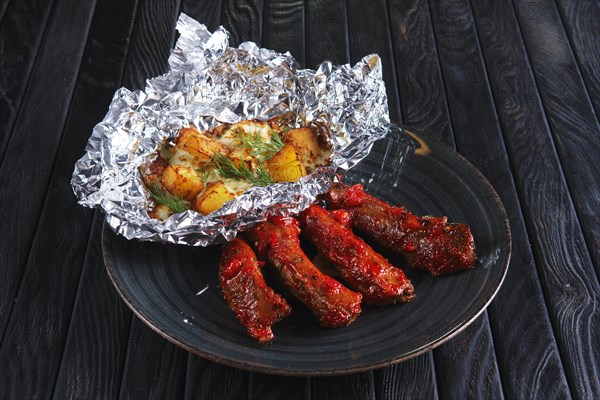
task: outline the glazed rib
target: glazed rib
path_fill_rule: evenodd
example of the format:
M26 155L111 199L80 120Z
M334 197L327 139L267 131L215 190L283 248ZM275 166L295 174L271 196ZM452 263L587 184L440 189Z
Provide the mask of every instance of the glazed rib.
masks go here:
M247 243L240 239L234 239L224 245L220 263L219 275L220 285L226 301L235 314L242 325L246 327L250 336L262 343L270 342L273 338L272 325L291 313L291 308L284 299L267 286L261 271L256 255Z
M315 245L320 254L337 268L348 287L361 293L366 303L381 305L412 300L415 296L412 284L402 271L389 263L383 256L376 252L367 244L349 229L334 219L328 211L317 205L312 205L300 214L299 218L303 232Z
M298 237L299 231L298 222L292 218L275 217L254 226L247 234L250 241L254 246L260 259L264 259L268 261L274 266L286 288L309 308L320 321L321 326L330 328L345 326L354 321L361 311L360 305L362 297L359 293L353 292L334 279L324 274L316 268L301 249Z
M349 214L352 227L372 238L383 246L403 254L412 268L426 270L435 276L472 269L476 260L474 241L470 229L466 224L447 223L447 217L420 217L411 213L403 207L392 206L366 193L361 185L350 186L342 184L335 184L326 195L326 200L328 207L335 210L344 208Z

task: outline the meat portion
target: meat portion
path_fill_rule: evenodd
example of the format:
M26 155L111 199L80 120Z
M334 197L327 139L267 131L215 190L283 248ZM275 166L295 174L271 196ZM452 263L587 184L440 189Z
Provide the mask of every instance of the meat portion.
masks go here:
M312 205L300 214L299 218L303 232L315 245L320 254L339 270L344 281L350 288L361 293L366 303L381 305L408 301L414 298L414 289L410 281L401 270L393 266L381 255L374 250L348 228L334 219L328 211L317 205Z
M247 236L256 249L259 258L269 261L275 268L282 282L291 293L311 309L320 322L321 326L330 328L348 325L355 320L361 311L361 294L351 291L336 280L324 274L312 264L300 247L298 236L299 232L298 221L292 218L275 217L266 222L258 224L248 231Z
M284 299L267 286L261 271L256 255L247 243L240 239L234 239L224 245L220 262L219 277L220 285L228 305L235 313L242 325L246 327L250 336L260 342L265 343L273 339L272 325L291 313L291 308Z
M335 210L344 209L350 216L350 224L356 229L364 233L386 247L403 254L412 268L426 270L435 276L473 269L476 259L474 240L469 228L466 224L447 223L447 217L420 217L411 213L403 207L392 206L366 193L361 185L350 186L342 184L335 184L326 195L326 200L328 207Z

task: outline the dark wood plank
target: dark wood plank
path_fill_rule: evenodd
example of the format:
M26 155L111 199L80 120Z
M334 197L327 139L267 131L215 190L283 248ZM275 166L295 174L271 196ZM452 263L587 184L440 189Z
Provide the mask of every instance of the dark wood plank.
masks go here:
M132 40L137 44L131 47L129 58L123 79L125 87L129 89L144 89L146 79L168 72L168 56L172 47L175 35L175 26L180 10L180 0L165 1L161 0L148 0L140 3L135 31Z
M600 174L600 165L597 161L600 153L600 128L566 35L561 23L560 16L554 3L542 1L515 2L515 8L526 48L554 141L578 216L597 272L600 277L600 189L598 178Z
M94 398L114 398L118 396L128 342L129 329L131 322L131 313L114 289L102 263L103 256L100 241L103 216L97 211L94 219L87 256L84 263L81 280L65 345L53 395L55 399L77 398L81 399Z
M396 66L402 107L403 123L426 131L434 137L450 145L454 144L451 120L448 110L445 93L431 20L430 12L426 2L416 1L394 1L389 4L391 26L394 40L393 44L396 57ZM490 393L501 397L501 391L490 331L485 312L484 315L474 322L474 327L461 333L458 337L436 350L431 364L414 362L416 368L425 366L424 377L437 377L438 388L436 392L434 379L430 379L427 387L424 383L414 384L415 388L422 390L427 396L438 395L443 398L468 398ZM456 383L449 385L455 377L452 371L459 371L470 379L463 378L461 382L471 382L475 385L489 385L489 393L476 391L466 384ZM472 343L476 352L458 354L457 350L461 341ZM491 384L487 384L489 375L495 377ZM402 367L409 376L411 372L409 368ZM485 367L476 369L471 368L475 364Z
M241 370L224 366L201 358L188 352L184 399L243 399L248 397L249 389L249 373ZM192 17L206 25L210 29L221 24L232 33L229 41L232 46L248 40L257 41L260 46L261 28L262 3L250 5L243 5L230 1L206 1L203 8L195 8L193 0L183 0L182 10Z
M475 147L473 143L483 137L473 132L499 132L494 118L485 118L493 109L488 108L489 91L486 91L487 81L478 47L477 39L470 8L467 2L453 1L442 4L430 1L430 11L444 82L446 95L453 125L456 145L459 151L479 166L477 156L492 146L488 143L479 143ZM436 363L436 374L441 397L454 398L503 398L503 391L491 331L486 311L467 330L434 352ZM504 172L509 173L509 165L505 164ZM456 381L462 375L470 378ZM474 125L467 129L468 124Z
M249 400L277 400L281 399L292 400L301 400L310 399L310 378L277 376L257 373L250 373L249 378Z
M131 331L127 351L127 358L123 375L123 382L119 399L178 399L183 398L185 377L185 366L187 358L187 353L169 342L154 332L136 317L131 326Z
M263 47L281 52L289 51L300 64L304 64L305 50L304 23L304 5L302 0L265 0L265 13L263 18L264 28L264 37L262 43ZM306 378L296 378L254 373L250 373L249 378L249 399L256 399L304 399L310 397L310 380Z
M600 115L600 67L600 47L598 44L600 13L600 2L591 0L581 0L577 1L567 0L557 0L558 8L572 48L574 52L579 68L584 80L589 96L594 107L597 119Z
M28 92L37 94L26 97L14 126L14 131L0 170L0 185L4 192L0 200L0 220L4 228L11 234L1 242L0 272L4 295L0 300L0 333L5 331L28 256L40 212L46 193L48 183L62 134L84 48L94 6L93 1L75 5L59 5L53 9L50 26L46 32L46 41L37 58L28 87ZM29 200L21 201L24 188ZM58 241L70 237L66 232ZM71 20L70 24L64 26L64 20ZM83 239L77 238L72 242L77 243ZM53 43L64 43L60 47ZM69 244L65 239L65 246L69 248Z
M597 313L594 304L598 303L599 289L597 280L590 278L594 271L569 194L569 188L562 175L561 166L553 143L543 105L539 97L538 88L527 59L526 48L517 30L507 31L506 26L515 26L516 19L511 5L494 2L474 5L482 44L496 101L496 106L513 166L516 181L539 267L539 273L545 291L546 299L568 381L574 397L583 398L596 397L598 393L598 379L580 371L598 371L598 354L593 346L589 347L587 343L597 342L599 333ZM560 382L557 367L553 366L542 376L529 379L543 388L543 382ZM551 360L550 355L530 347L527 354L537 354L545 360ZM515 343L523 340L523 332L532 332L523 329L516 329L520 337L512 339ZM560 398L566 390L566 384L556 385ZM523 321L524 326L529 325L534 317L532 312L530 317ZM535 342L541 339L533 334L528 342ZM521 313L529 312L520 301ZM558 81L563 79L564 72L553 78ZM515 71L524 71L519 78L515 78ZM512 316L507 316L503 319L508 323ZM535 149L536 156L532 157L531 149ZM504 35L501 39L497 33L503 31ZM524 373L528 369L522 364Z
M260 46L262 41L263 13L264 4L262 0L257 0L250 2L241 2L233 0L223 0L222 7L221 23L230 33L229 41L231 46L235 47L245 41L251 41L256 43Z
M54 398L113 398L118 395L127 345L131 314L115 291L103 267L100 242L102 221L101 213L97 212L89 241L90 245L83 269L54 391ZM81 75L85 83L75 94L72 111L66 130L65 137L79 136L77 143L70 151L73 162L81 155L86 138L91 132L93 125L98 122L106 111L115 91L120 85L137 9L137 1L122 2L104 2L99 4L94 13L94 19L90 33L90 40L84 56L83 72L90 70L89 76ZM71 193L65 187L65 194L70 196L69 202L60 204L78 208ZM56 204L47 206L43 214L55 214ZM39 229L51 236L55 229L41 225ZM49 225L60 224L61 214L54 216ZM68 274L73 273L67 268L61 273ZM83 225L87 230L88 220ZM63 153L61 148L60 159Z
M1 0L0 3L0 26L1 26L5 13L9 3L9 0Z
M375 386L373 372L370 373L362 373L332 377L314 378L311 379L311 399L317 400L321 399L328 400L346 400L350 399L375 400Z
M7 327L0 353L1 397L37 398L50 396L60 360L89 234L90 211L76 207L68 184L73 164L80 152L87 135L86 131L66 130L65 123L76 83L85 86L91 70L83 68L77 80L94 8L95 2L83 2L75 4L58 4L53 10L45 42L36 61L29 87L39 90L40 96L27 96L15 126L15 131L0 173L3 188L10 188L0 204L0 217L5 227L15 233L16 242L5 240L2 261L9 263L2 268L2 273L15 288L22 273L15 271L26 271L12 312L2 313L2 325ZM35 239L29 250L44 198L53 211L43 214ZM28 202L21 201L22 189L27 187ZM84 108L82 122L84 127L89 113ZM55 161L61 138L64 145ZM9 291L9 299L13 300L17 290ZM14 172L22 168L22 172L16 176ZM49 182L53 184L46 195Z
M402 111L404 123L426 132L433 137L450 145L454 145L454 140L441 73L436 45L431 24L431 18L427 2L416 0L407 1L391 0L389 4L390 22L398 81L399 89L402 100Z
M144 325L145 324L135 316L131 323L130 339L121 383L120 396L127 398L182 398L187 356L186 351L160 337ZM131 47L123 80L123 86L130 88L139 88L144 86L144 81L167 71L168 65L167 61L175 35L175 24L180 11L180 1L167 2L155 0L140 2Z
M345 64L350 62L347 6L345 1L323 1L319 0L306 3L306 63L308 68L316 68L321 62L328 60L336 64ZM332 398L347 399L374 398L374 380L373 371L353 374L340 377L322 378L315 378L310 380L311 389L310 394L311 398Z
M188 372L186 380L185 395L185 399L190 399L239 400L247 398L249 385L248 380L248 372L208 361L208 360L190 354L188 358Z
M304 0L265 0L264 25L264 36L262 41L263 47L283 53L289 51L293 57L297 60L302 68L305 64L305 35L304 28L305 24L304 11Z
M344 64L349 62L349 51L348 47L346 5L343 0L316 0L307 3L305 12L306 20L305 26L306 44L306 67L313 69L325 60L329 60L335 64Z
M376 370L374 374L375 382L376 398L382 400L389 400L401 398L428 399L439 399L437 385L436 385L433 356L432 351L425 354L411 359L396 365Z
M389 16L385 1L370 2L370 7L365 7L363 2L349 1L348 6L348 25L350 52L354 62L367 54L375 52L382 58L383 74L386 85L391 120L395 122L402 122L403 112L400 111L400 102L396 74L396 70L401 71L408 64L397 54L394 58L394 52L399 50L396 36L399 32L399 18L405 19L409 13L398 6L406 7L408 3L398 4L390 4L391 14ZM433 359L430 353L397 365L374 371L375 388L378 398L414 397L419 398L436 398L437 394ZM426 46L422 36L418 34L410 43L415 46ZM424 14L428 21L427 9L425 7ZM392 36L396 45L392 48ZM363 33L369 31L369 36Z
M37 1L20 1L12 2L8 8L8 1L2 5L6 10L6 14L0 24L0 71L3 71L0 75L0 163L3 159L5 151L24 95L32 68L47 24L52 2L45 0Z
M355 1L347 1L350 61L354 64L368 54L377 53L381 59L383 69L382 73L385 84L391 121L397 122L401 121L399 98L395 69L394 52L392 48L392 33L390 27L388 11L384 0L371 1L367 8L363 2Z
M203 24L213 33L219 26L222 9L222 0L203 0L199 1L189 0L183 0L181 4L181 11Z

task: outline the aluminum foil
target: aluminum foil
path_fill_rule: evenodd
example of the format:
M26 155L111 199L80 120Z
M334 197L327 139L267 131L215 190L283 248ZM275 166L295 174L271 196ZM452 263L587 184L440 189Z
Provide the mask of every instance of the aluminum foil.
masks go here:
M246 228L272 214L282 215L299 212L315 201L317 195L326 191L337 178L367 155L374 141L385 136L389 126L389 113L379 57L375 54L366 56L354 66L323 62L316 70L302 69L288 52L283 54L261 48L251 42L242 43L238 48L228 47L228 31L220 26L213 34L203 25L182 13L176 26L180 36L169 58L170 72L148 80L144 91L131 91L123 87L115 93L107 115L94 129L86 147L84 156L76 163L71 183L80 205L102 208L111 229L127 238L201 246L227 241ZM332 163L293 183L280 183L264 187L254 187L208 216L189 211L174 215L164 221L153 220L147 213L151 202L137 168L150 159L165 139L177 136L180 128L192 125L202 131L224 123L233 123L250 119L266 120L282 114L292 115L296 126L319 125L325 127L332 147Z

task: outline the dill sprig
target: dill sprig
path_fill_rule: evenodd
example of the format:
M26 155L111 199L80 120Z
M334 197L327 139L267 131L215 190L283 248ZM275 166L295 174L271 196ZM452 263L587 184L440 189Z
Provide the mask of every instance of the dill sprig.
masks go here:
M184 200L177 196L173 195L169 193L161 186L155 183L150 188L150 194L153 199L158 203L166 206L171 209L175 213L180 213L186 211L188 207Z
M234 164L232 160L225 155L220 153L215 153L210 162L215 169L222 177L235 180L247 181L248 182L258 186L267 186L275 182L273 180L266 170L263 164L259 162L255 172L251 171L243 162L239 167Z
M252 156L264 160L272 158L285 144L278 132L270 128L271 141L268 142L258 133L251 134L246 132L241 129L236 129L235 132L239 138L243 147L249 149Z

